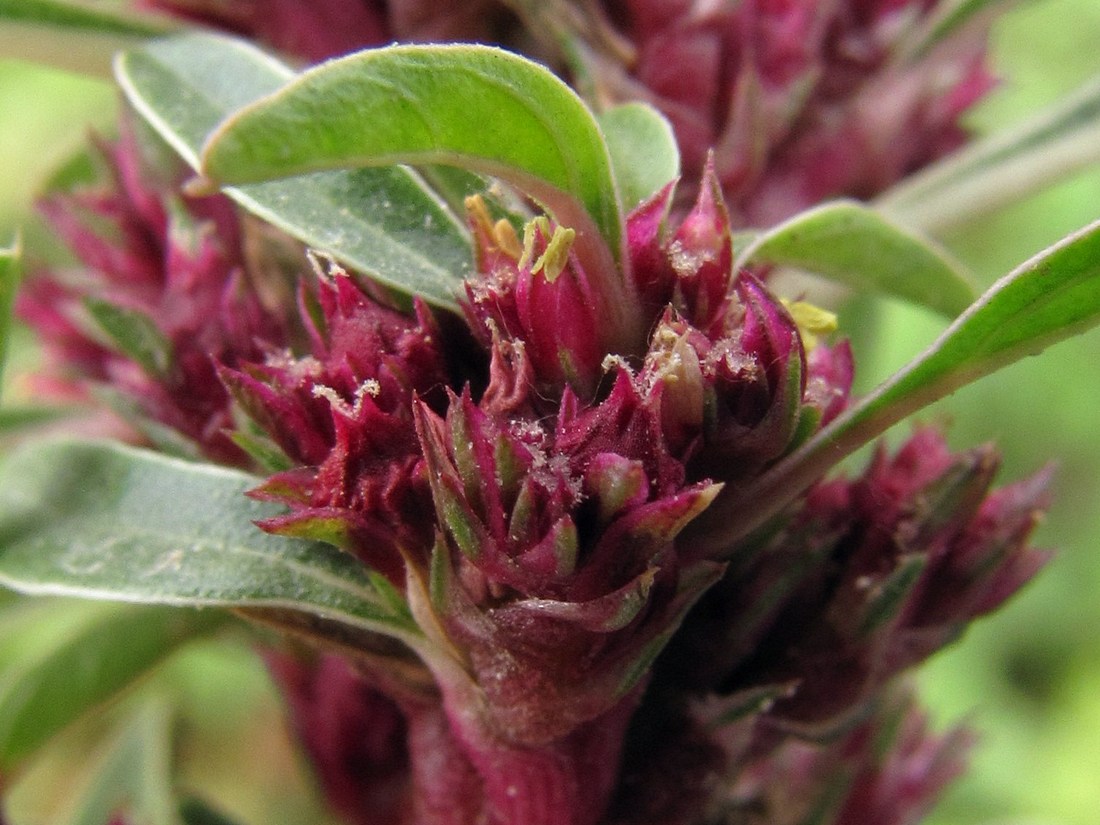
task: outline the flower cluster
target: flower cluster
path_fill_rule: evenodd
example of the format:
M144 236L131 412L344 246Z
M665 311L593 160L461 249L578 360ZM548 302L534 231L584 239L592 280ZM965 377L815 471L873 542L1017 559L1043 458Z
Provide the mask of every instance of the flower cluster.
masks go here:
M59 379L110 394L141 438L265 476L249 495L284 507L258 526L273 534L329 542L384 578L423 636L362 651L269 651L267 660L332 808L349 822L431 825L701 825L708 822L830 822L913 823L959 769L965 733L934 737L908 699L895 701L894 680L1024 585L1046 558L1026 543L1046 500L1047 474L993 491L997 457L988 447L953 456L935 431L920 429L894 455L881 448L861 476L820 479L754 534L731 541L707 534L722 509L849 407L854 365L848 343L816 337L831 330L824 313L773 295L766 273L735 270L735 226L778 220L834 194L870 196L960 142L959 114L990 85L981 65L983 17L947 48L930 36L935 0L746 0L740 3L560 0L547 6L615 30L617 50L581 34L569 70L591 69L598 96L652 101L670 117L685 157L685 179L660 189L625 218L622 258L586 255L574 229L546 216L494 219L482 194L465 200L477 271L463 283L460 315L414 300L402 307L359 275L246 217L227 198L178 195L178 176L148 168L135 135L103 148L107 185L49 199L42 209L79 264L31 280L19 311L40 333ZM427 2L149 0L145 5L251 35L310 61L389 39L473 37L515 43L532 4L477 2L446 10Z
M18 314L43 333L52 393L71 396L95 386L110 393L112 402L147 434L173 441L176 449L203 454L227 464L244 464L247 455L228 437L233 425L230 397L216 375L218 366L261 357L265 346L285 346L294 321L280 299L288 287L286 267L275 254L248 261L249 236L267 231L245 223L227 197L194 198L166 193L165 183L145 167L134 136L128 132L116 146L101 145L107 184L44 200L39 207L58 237L77 252L77 265L31 281L18 297Z
M1043 501L1043 478L987 495L996 460L987 449L952 457L933 431L921 431L892 459L881 452L863 478L822 482L805 494L770 535L718 548L685 530L727 488L741 489L845 408L853 375L846 343L808 345L791 312L751 273L732 271L732 230L716 174L706 170L693 209L675 219L670 185L627 218L628 260L620 271L588 271L573 247L571 230L539 217L521 229L493 220L479 197L467 201L479 272L466 284L465 324L416 301L411 315L386 306L339 266L317 262L316 278L301 278L293 322L265 307L261 290L273 278L253 268L271 252L245 259L225 202L185 204L198 250L187 256L166 210L172 199L143 183L126 140L110 151L119 171L113 190L48 207L86 264L82 280L42 279L25 306L25 315L84 376L121 386L150 418L193 439L209 457L278 470L252 494L289 508L260 526L278 534L321 539L350 552L403 590L418 621L435 640L413 680L386 671L384 652L353 671L331 655L307 663L272 654L272 666L333 806L353 822L699 823L739 794L764 798L782 775L814 788L832 763L798 742L837 735L872 709L892 676L931 653L1025 582L1043 560L1024 543ZM75 321L73 309L104 293L166 341L164 367L141 356L107 319L108 335ZM866 738L850 733L836 748L855 777L850 806L896 781L904 767L871 764ZM70 218L76 205L94 205L125 229L110 243ZM625 294L644 323L618 330L600 308ZM931 797L953 770L930 771L897 805ZM894 758L902 761L941 748L914 733ZM32 297L62 289L67 300L50 305ZM447 769L425 775L445 754Z
M984 63L987 35L994 11L970 15L947 38L940 33L947 0L750 0L717 3L710 0L556 0L479 0L451 6L426 0L281 0L259 3L254 0L142 0L145 5L259 39L288 54L313 61L388 42L469 41L496 43L555 63L604 103L643 100L659 108L673 124L684 161L686 180L680 195L689 202L710 150L715 151L717 175L737 223L766 227L833 196L869 198L963 143L966 135L959 118L994 85Z
M458 4L441 4L432 0L262 0L135 0L137 6L168 13L205 25L252 37L285 53L310 61L319 61L363 48L400 40L406 42L442 42L457 40L495 41L510 18L496 0L474 0Z
M717 173L737 221L767 226L828 198L843 195L868 198L958 145L966 138L958 117L993 85L983 63L989 15L977 15L945 42L932 37L945 3L925 0L779 0L753 0L737 3L649 0L624 0L608 4L632 47L632 59L621 64L621 72L603 70L599 77L612 99L643 99L659 107L673 123L689 175L702 169L708 150L715 149Z

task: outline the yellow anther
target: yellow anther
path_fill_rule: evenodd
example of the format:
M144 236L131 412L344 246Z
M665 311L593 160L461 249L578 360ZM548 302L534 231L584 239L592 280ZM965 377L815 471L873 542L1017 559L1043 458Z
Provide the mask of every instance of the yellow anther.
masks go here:
M495 249L514 259L519 260L522 252L522 248L515 230L507 220L503 219L494 222L486 204L482 196L474 194L465 198L464 205L477 233L489 242Z
M548 282L552 284L567 266L569 256L575 237L575 231L571 228L557 227L554 232L545 250L532 268L532 272L536 273L541 271Z
M498 248L510 257L517 260L521 257L523 249L515 229L510 222L502 218L493 227L492 236Z
M807 353L813 350L817 343L818 336L830 334L836 330L838 325L836 314L828 311L808 302L802 301L791 302L785 299L780 300L790 313L798 328L801 336L804 348Z
M544 216L539 216L528 222L524 227L523 250L518 265L521 270L530 265L534 254L536 240L540 233L545 236L550 234L550 221Z
M468 214L476 226L480 229L484 230L486 235L492 237L493 227L493 223L487 207L482 197L476 194L468 196L464 199L464 205Z

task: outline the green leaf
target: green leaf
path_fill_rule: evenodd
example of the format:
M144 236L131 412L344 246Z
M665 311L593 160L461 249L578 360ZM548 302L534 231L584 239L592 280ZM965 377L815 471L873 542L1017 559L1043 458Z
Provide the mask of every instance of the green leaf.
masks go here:
M58 639L75 631L85 619L85 614L91 611L103 609L97 604L83 601L25 597L10 590L0 589L0 672L47 651L57 644Z
M871 291L900 298L922 305L953 318L967 308L976 296L958 264L943 251L889 221L874 211L851 201L838 201L811 209L762 234L740 252L734 270L751 263L798 267L862 291Z
M714 528L707 540L709 549L719 553L767 521L838 462L919 409L984 376L1026 356L1037 354L1052 344L1081 333L1100 323L1100 221L1052 246L998 281L942 334L928 350L869 395L859 401L748 487L720 499L698 520L701 531Z
M165 34L180 25L162 17L140 12L105 9L103 3L79 2L72 0L0 0L0 52L6 56L36 61L60 68L110 78L111 57L118 51L144 39Z
M165 701L154 698L143 705L94 766L91 781L84 787L59 825L106 825L121 811L126 811L133 821L153 825L183 825L172 784L171 710Z
M246 183L325 169L405 163L454 165L502 179L539 200L561 224L575 228L582 260L607 258L595 251L599 237L621 261L622 222L608 148L593 116L572 90L542 66L500 49L475 45L425 46L413 45L363 51L309 69L277 93L236 113L213 134L203 151L202 174L220 183Z
M141 366L148 373L155 376L165 376L172 365L172 344L163 334L153 320L141 312L123 307L106 300L95 298L85 298L84 304L89 313L117 349Z
M1100 79L1096 79L1069 96L1017 126L971 144L966 148L928 167L887 192L876 201L876 207L904 224L937 234L1018 200L1072 173L1100 162Z
M653 107L640 103L629 103L614 107L598 115L598 121L608 145L615 177L619 187L624 209L629 212L680 175L680 162L678 145L669 122Z
M105 8L102 2L76 2L72 0L0 0L0 22L16 21L79 31L86 34L107 34L149 37L162 35L173 28L167 19L135 12L112 11Z
M409 614L386 593L380 593L366 567L331 546L266 535L251 523L277 513L272 507L246 498L244 492L260 483L256 477L214 466L187 462L115 444L59 440L25 445L0 464L0 583L23 592L165 605L269 608L316 616L351 627L415 641L419 634Z
M11 332L11 321L13 305L20 278L20 247L18 241L9 248L0 248L0 379L3 379L3 370L6 359L9 339Z
M132 684L185 643L224 624L227 615L219 611L191 611L149 606L94 605L94 609L83 609L78 626L62 633L47 650L35 650L32 655L9 665L0 677L0 773L13 774L20 764L64 727Z
M471 272L473 257L465 225L413 170L401 166L350 171L331 171L288 180L229 188L226 193L247 210L307 244L327 252L347 266L401 292L421 294L431 304L457 310L456 294L463 278ZM131 104L184 159L197 169L200 147L214 127L233 111L277 90L294 77L292 70L250 45L224 36L194 33L152 43L119 57L116 68L119 83Z

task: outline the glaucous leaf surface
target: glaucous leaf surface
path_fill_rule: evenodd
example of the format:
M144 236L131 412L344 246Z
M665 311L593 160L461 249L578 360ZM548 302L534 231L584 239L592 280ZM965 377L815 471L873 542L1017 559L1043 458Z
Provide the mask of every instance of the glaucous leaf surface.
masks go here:
M329 253L345 265L405 294L419 294L430 303L454 309L461 280L471 271L473 257L464 222L428 187L417 173L407 167L391 166L347 171L331 171L290 179L229 188L226 193L249 211L305 243ZM200 147L217 124L234 111L281 88L295 76L290 68L245 42L218 35L193 33L150 43L140 49L121 55L116 64L117 79L131 104L190 165L198 169Z
M251 523L276 511L243 495L260 480L237 471L175 459L116 444L58 440L25 445L0 462L0 583L23 592L165 605L270 608L323 617L353 627L406 639L418 635L412 620L386 583L377 581L358 561L328 545L270 536Z
M595 242L594 231L621 261L622 219L608 149L595 118L574 92L545 68L506 51L481 45L410 45L363 51L322 64L305 72L276 93L235 113L212 135L203 151L202 172L214 182L236 184L286 177L316 170L401 163L453 165L503 179L541 202L559 222L578 231L578 247Z
M933 245L896 225L870 209L851 201L837 201L809 210L760 235L739 253L734 269L753 263L796 267L825 277L864 292L875 292L908 300L953 318L965 310L976 297L960 265Z

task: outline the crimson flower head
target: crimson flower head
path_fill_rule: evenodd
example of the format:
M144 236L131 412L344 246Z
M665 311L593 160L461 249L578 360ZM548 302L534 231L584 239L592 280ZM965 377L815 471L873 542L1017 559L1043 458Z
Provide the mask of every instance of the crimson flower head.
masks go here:
M996 608L1039 570L1049 554L1027 547L1027 540L1047 502L1048 473L990 492L999 461L988 446L957 455L950 453L937 431L922 428L891 458L881 448L861 478L825 481L813 488L781 531L740 551L730 572L708 595L683 633L681 646L664 675L696 690L713 691L741 702L745 691L769 688L774 694L763 717L769 726L816 737L840 729L856 717L889 680L957 638L970 621Z
M825 199L841 195L868 198L959 145L966 138L958 117L993 85L982 63L990 15L980 14L945 39L932 39L937 17L949 4L944 0L748 0L728 4L694 0L625 0L605 3L634 51L617 76L601 63L604 91L618 99L642 99L660 108L673 124L689 175L702 169L709 149L714 149L717 175L739 221L767 226Z
M466 282L466 311L484 343L490 343L494 334L521 340L535 377L549 389L569 384L590 396L594 392L603 371L603 360L609 349L608 330L599 313L610 297L602 293L599 284L590 278L572 248L575 232L543 218L531 222L526 228L522 247L513 227L505 219L492 224L483 201L476 196L467 200L471 226L477 243L479 268L483 277Z
M680 535L729 481L749 479L824 418L823 398L842 406L850 377L839 355L814 372L791 314L752 275L730 273L731 231L714 181L696 209L674 227L653 212L672 197L668 190L630 216L628 251L654 308L647 337L619 355L597 310L608 301L610 272L587 273L571 248L571 233L543 218L529 223L522 243L509 224L491 224L479 200L469 203L480 273L467 284L466 318L485 355L458 361L464 345L419 302L412 318L380 305L337 267L299 296L309 347L300 355L272 349L261 359L221 369L220 376L249 421L269 437L289 464L254 493L289 505L289 512L262 524L273 533L323 539L351 552L405 590L413 609L460 659L432 656L425 662L439 685L448 748L457 752L454 778L475 807L502 822L595 823L616 792L622 737L644 688L647 670L692 605L722 574L723 566L680 545ZM422 709L401 705L411 725L423 719ZM590 754L599 741L604 764L596 771Z
M442 399L449 376L439 329L425 305L417 304L417 322L368 298L341 269L336 268L318 283L315 314L308 306L314 299L303 289L300 299L311 345L311 355L299 359L284 351L271 352L261 361L221 369L221 378L245 413L282 451L292 468L271 478L255 495L289 504L290 513L265 521L265 528L281 534L321 537L356 555L397 582L403 581L402 547L412 547L425 554L433 539L419 444L413 427L413 397Z
M715 525L735 499L847 408L853 359L846 343L818 343L800 305L783 302L752 272L737 270L719 157L704 166L692 208L678 211L672 183L627 216L622 257L592 255L592 241L541 215L520 226L492 220L482 198L467 201L476 265L452 316L416 297L405 311L387 303L389 297L331 261L287 290L282 269L240 239L245 229L229 201L173 199L135 164L125 140L117 151L115 186L103 193L46 207L82 261L79 279L56 273L36 285L23 311L85 376L121 390L151 420L186 436L209 457L267 473L250 494L286 507L258 525L273 534L332 543L375 573L378 590L404 610L409 629L401 638L320 636L346 656L268 657L332 806L350 821L459 825L698 825L741 805L770 804L778 787L800 788L798 803L819 798L845 768L843 809L870 821L903 822L954 773L940 743L912 721L891 758L871 747L875 713L890 679L936 650L1022 585L1046 558L1025 545L1044 498L1044 477L990 493L996 460L988 449L953 456L932 431L920 431L895 457L880 451L863 477L818 481L753 535L732 540ZM73 216L78 206L116 225L110 238ZM912 796L902 814L874 798L883 789ZM905 786L905 772L923 759L942 766ZM828 740L832 762L805 749L810 740Z
M45 199L39 207L58 236L71 248L79 264L31 278L19 297L17 312L42 335L55 380L78 392L90 386L106 389L119 407L145 434L179 433L187 440L183 449L231 464L247 463L247 456L228 436L234 425L229 395L218 379L217 366L259 357L265 346L285 345L291 325L286 309L273 304L284 274L271 266L258 267L246 260L244 235L248 230L226 197L191 198L174 194L172 186L142 167L141 153L133 136L125 131L119 143L99 147L108 173L102 184Z

